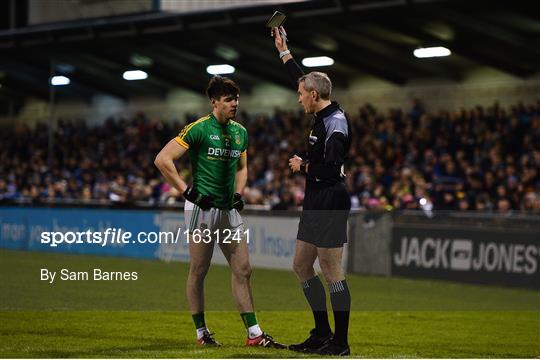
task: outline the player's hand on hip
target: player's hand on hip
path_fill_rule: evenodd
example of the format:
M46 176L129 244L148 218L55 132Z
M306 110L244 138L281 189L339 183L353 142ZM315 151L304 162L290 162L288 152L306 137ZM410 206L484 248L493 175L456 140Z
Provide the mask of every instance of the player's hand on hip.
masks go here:
M285 30L282 25L280 28L274 27L271 31L274 38L275 44L276 49L280 52L282 52L288 49L286 42L281 35L280 30L284 33L286 34Z
M235 193L233 196L232 204L232 208L237 210L239 211L243 210L245 203L243 199L242 200L242 195L239 193Z
M302 163L303 159L296 155L293 156L293 157L289 159L289 166L293 172L293 173L296 172L300 171L300 167Z
M208 195L200 194L194 186L189 186L183 194L184 198L198 206L203 210L209 210L213 205L213 197Z

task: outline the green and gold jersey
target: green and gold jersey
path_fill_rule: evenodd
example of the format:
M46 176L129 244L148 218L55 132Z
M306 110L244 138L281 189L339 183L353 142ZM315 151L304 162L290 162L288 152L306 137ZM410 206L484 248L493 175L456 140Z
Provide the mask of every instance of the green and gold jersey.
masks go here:
M235 178L238 162L241 156L247 156L247 150L248 139L247 130L240 124L232 120L222 126L212 113L186 126L175 139L181 145L188 149L192 168L194 185L201 194L213 196L216 208L230 208L235 190Z

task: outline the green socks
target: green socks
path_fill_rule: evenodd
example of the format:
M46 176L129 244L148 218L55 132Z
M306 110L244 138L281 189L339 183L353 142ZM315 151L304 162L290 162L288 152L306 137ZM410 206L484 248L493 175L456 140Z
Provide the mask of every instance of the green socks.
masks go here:
M193 314L192 316L196 329L200 329L201 328L206 327L204 312L199 312L201 313Z
M253 312L249 312L247 313L242 313L240 314L241 316L248 333L248 338L253 339L263 334L262 330L258 324L255 313Z
M241 317L248 332L248 338L254 338L262 335L262 331L259 326L257 320L255 312L249 312L247 313L240 313ZM197 335L199 339L203 335L204 331L207 331L204 314L204 312L200 312L192 315L193 321L197 330Z
M258 324L255 313L253 312L250 312L246 313L242 313L240 314L244 323L245 327L248 328L250 327Z

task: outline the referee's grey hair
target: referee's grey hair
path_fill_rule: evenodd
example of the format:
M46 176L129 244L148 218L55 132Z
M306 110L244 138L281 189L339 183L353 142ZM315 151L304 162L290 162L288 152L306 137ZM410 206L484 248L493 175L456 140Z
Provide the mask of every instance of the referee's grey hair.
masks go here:
M329 100L331 94L332 88L332 84L330 79L326 73L320 72L311 72L299 78L298 82L304 82L304 88L308 91L316 91L319 95L321 99L325 100Z

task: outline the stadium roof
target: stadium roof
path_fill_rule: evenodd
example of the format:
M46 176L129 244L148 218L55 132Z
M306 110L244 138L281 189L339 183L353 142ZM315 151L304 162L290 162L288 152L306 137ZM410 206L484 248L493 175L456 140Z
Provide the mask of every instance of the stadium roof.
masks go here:
M32 26L0 31L0 98L17 98L31 96L49 98L48 82L52 62L57 74L66 73L72 80L71 86L59 90L60 96L74 96L88 99L97 93L106 93L122 98L140 95L149 96L163 96L172 88L182 87L202 93L209 77L205 70L208 65L225 63L233 65L237 70L232 76L245 89L263 81L289 86L265 22L274 10L280 10L289 16L285 24L290 38L290 47L296 58L325 55L334 58L335 65L320 69L329 73L337 86L345 86L358 75L367 74L400 85L414 79L433 78L460 81L470 70L487 65L524 79L540 71L540 18L533 1L355 0L321 0L250 8L237 8L220 11L179 14L161 12ZM444 58L418 59L413 56L413 49L427 46L444 46L452 51L452 55ZM126 81L122 79L122 72L137 68L147 71L150 77L143 81Z

